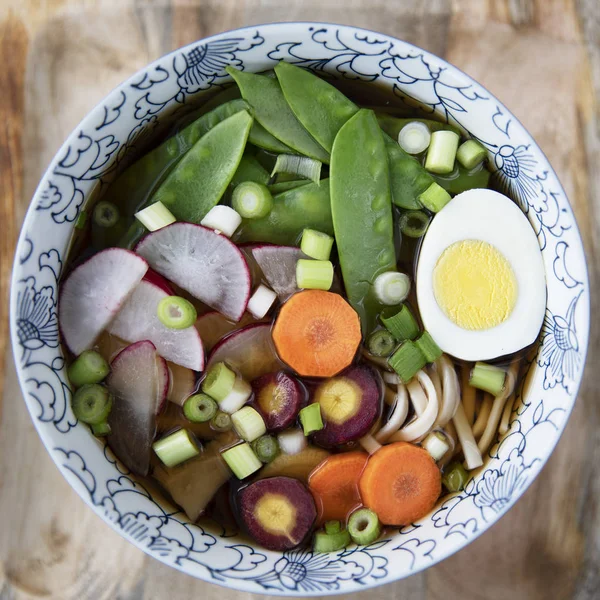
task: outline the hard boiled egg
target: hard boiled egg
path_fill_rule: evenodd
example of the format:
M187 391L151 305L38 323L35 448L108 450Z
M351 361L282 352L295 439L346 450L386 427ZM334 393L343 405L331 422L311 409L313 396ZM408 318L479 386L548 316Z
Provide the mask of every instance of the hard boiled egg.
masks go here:
M486 189L475 189L458 194L434 217L423 239L418 260L416 293L423 325L443 351L457 358L471 361L491 359L517 351L535 342L543 322L546 302L546 286L543 261L536 235L526 217L512 200L500 193Z

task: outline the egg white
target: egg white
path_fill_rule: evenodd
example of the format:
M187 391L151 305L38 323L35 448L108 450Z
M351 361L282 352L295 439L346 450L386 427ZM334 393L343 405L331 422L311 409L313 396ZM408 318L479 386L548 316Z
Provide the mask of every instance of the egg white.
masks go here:
M417 300L424 327L443 351L457 358L470 361L487 360L515 352L533 343L539 334L544 318L546 302L546 285L544 267L541 251L534 231L526 217L512 200L500 193L486 189L477 189L464 192L453 198L433 219L426 233L420 249L417 268L416 287ZM440 256L453 243L469 239L484 241L494 246L508 261L514 273L517 283L517 300L511 313L505 321L493 328L476 331L463 329L448 318L435 299L433 284L433 272Z

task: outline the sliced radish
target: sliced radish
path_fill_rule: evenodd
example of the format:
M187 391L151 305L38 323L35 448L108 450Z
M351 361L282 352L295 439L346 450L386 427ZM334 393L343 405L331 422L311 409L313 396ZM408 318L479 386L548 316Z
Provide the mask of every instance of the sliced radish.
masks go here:
M154 269L180 287L218 311L236 321L242 317L250 295L250 273L243 255L237 247L224 236L204 227L188 223L175 223L149 234L138 244L136 251L149 262Z
M217 311L212 311L198 317L195 325L200 335L205 349L208 353L225 335L257 321L250 313L245 312L240 321L237 323L229 320Z
M109 248L96 254L73 270L62 284L59 305L59 320L62 336L69 349L76 355L92 347L96 339L109 323L125 302L131 293L144 276L148 268L146 261L129 250L117 248Z
M193 370L181 366L175 363L169 362L168 367L170 374L170 387L166 398L171 402L182 406L186 399L193 394L196 388L196 376Z
M132 471L145 476L149 469L151 449L156 427L156 416L164 403L168 386L168 373L165 361L157 353L155 346L149 341L140 341L125 348L111 363L111 372L106 381L107 385L115 397L109 419L111 434L108 438L108 442L115 455Z
M296 283L296 264L298 259L306 257L299 248L288 246L262 245L257 245L252 250L253 256L271 287L278 295L281 299L285 299L292 294L298 289Z
M214 347L207 365L207 370L213 364L220 362L225 362L240 373L246 381L250 381L264 374L279 370L283 366L276 354L272 343L270 323L256 323L233 332Z
M175 291L169 281L161 275L149 268L143 279L149 282L154 284L163 290L166 294L171 295L175 295Z
M136 288L109 327L109 332L114 335L130 342L149 340L156 346L160 355L167 360L187 368L200 371L204 368L204 352L201 340L197 330L193 326L179 330L167 328L159 319L157 315L158 302L169 295L158 286L148 281L142 281Z

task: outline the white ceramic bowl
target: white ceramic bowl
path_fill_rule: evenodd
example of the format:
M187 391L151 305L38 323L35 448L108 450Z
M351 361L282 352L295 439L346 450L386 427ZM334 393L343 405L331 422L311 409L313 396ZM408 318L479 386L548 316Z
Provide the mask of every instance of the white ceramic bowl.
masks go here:
M582 375L589 330L589 290L584 255L574 216L556 175L533 139L509 111L485 89L445 61L414 46L385 35L351 27L317 23L281 23L241 29L207 38L159 59L118 87L80 123L51 163L34 196L20 236L13 273L10 319L14 352L24 397L42 440L62 473L87 504L120 534L152 556L198 578L248 592L316 596L353 591L400 579L430 566L462 548L498 520L524 492L550 456L571 411ZM281 59L339 77L364 79L394 90L399 99L409 104L415 100L463 128L486 145L496 177L527 215L537 233L546 268L548 303L541 344L516 403L509 432L490 451L484 467L462 493L445 498L425 519L367 547L353 547L332 555L313 555L310 551L268 552L219 528L195 526L160 497L151 496L115 459L111 452L73 417L56 317L57 286L66 260L75 220L93 191L142 146L148 135L165 124L173 113L228 80L223 70L228 64L254 72L271 68Z

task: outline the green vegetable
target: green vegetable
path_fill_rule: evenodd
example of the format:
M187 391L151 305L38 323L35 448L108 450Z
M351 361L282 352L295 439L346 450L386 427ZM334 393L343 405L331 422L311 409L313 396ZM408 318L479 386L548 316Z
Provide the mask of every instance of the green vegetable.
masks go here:
M86 384L100 383L110 372L110 368L106 360L97 352L93 350L86 350L78 356L68 368L67 372L69 380L74 387L78 388Z
M194 145L160 186L152 198L153 201L160 201L169 208L178 220L199 223L212 207L217 204L233 177L240 163L253 118L245 111L241 111L218 124L207 133Z
M386 328L394 337L398 341L402 341L408 339L412 340L416 338L419 333L419 327L412 313L406 304L403 304L399 311L388 310L384 311L381 316L381 321Z
M324 426L321 415L321 410L319 402L313 402L299 411L299 418L303 428L304 435L308 437L311 433L322 430Z
M199 455L200 451L196 443L190 436L189 432L185 429L181 429L153 443L152 448L164 465L168 467L173 467L178 465L193 457Z
M313 543L313 551L316 553L324 553L335 552L343 549L351 543L351 537L349 531L345 529L335 533L328 533L325 531L318 531L314 534Z
M245 219L238 231L238 242L266 242L283 245L295 245L303 230L307 228L317 229L331 235L333 234L329 188L329 180L322 180L319 185L312 183L293 189L275 196L273 208L267 217L259 219Z
M432 212L435 213L439 212L451 199L450 194L445 189L435 182L434 182L419 196L419 200L423 206Z
M160 322L168 328L173 329L185 329L194 325L197 317L197 311L193 304L186 299L178 296L167 296L160 301L157 308L157 315Z
M416 374L420 370L427 364L427 360L415 343L410 340L406 340L401 345L388 360L388 363L398 375L404 383L408 383Z
M379 301L383 304L392 306L403 302L409 295L411 285L409 276L404 273L389 271L378 275L374 283L375 293Z
M232 205L242 218L251 219L262 218L267 216L273 208L273 198L267 186L253 181L244 181L235 187L232 197Z
M93 223L100 227L107 228L115 226L119 219L119 209L112 203L104 200L97 203L93 211Z
M84 229L87 222L87 213L85 210L81 210L75 222L75 228L79 230L80 230Z
M205 103L200 106L199 111L200 115L205 114L226 103L232 100L241 99L241 94L238 86L234 84L226 87L220 91L212 95Z
M239 480L244 479L261 468L262 464L250 446L246 441L222 452L222 457Z
M203 423L209 421L217 414L218 408L217 402L207 394L199 393L200 394L195 394L187 398L183 405L183 411L184 415L189 421L197 423Z
M172 213L160 202L155 202L134 215L137 220L149 231L155 231L175 222L176 222L176 219Z
M263 419L259 413L253 408L249 406L245 406L232 414L231 417L233 427L240 437L248 442L252 442L262 436L266 433L266 427Z
M342 93L330 84L309 71L285 62L280 62L274 69L286 100L295 115L306 129L327 151L331 152L336 135L343 125L360 109Z
M465 169L462 165L456 165L452 173L445 175L433 175L436 182L442 187L452 194L458 194L471 189L483 188L487 188L491 174L489 170L482 164L481 164L470 170Z
M310 289L329 290L333 282L334 271L331 261L327 261L299 259L296 264L296 281L298 288L305 289Z
M442 482L449 492L458 492L463 490L469 478L469 476L462 464L458 462L455 462L448 465L444 470L442 478Z
M450 173L453 171L459 140L459 135L451 131L437 131L432 134L426 158L425 167L429 172L440 174Z
M232 430L232 423L231 418L229 414L219 410L211 420L211 427L215 430L219 432L224 432Z
M265 185L269 182L270 178L269 174L254 156L244 154L231 181L232 185L237 186L242 183L248 181L254 182Z
M369 337L367 341L367 346L368 352L374 356L382 357L386 357L390 355L396 346L396 341L390 332L385 329L381 329L373 332Z
M232 390L236 379L236 374L224 362L220 362L213 365L208 371L202 385L202 391L220 403L227 397Z
M279 181L275 183L268 186L269 189L273 195L279 194L283 192L303 186L308 184L309 182L305 180L292 180L288 181Z
M506 372L501 368L481 362L476 362L471 372L469 380L469 385L488 392L494 396L498 396L504 387Z
M273 461L280 453L279 443L275 437L270 435L264 435L255 440L251 445L253 450L259 459L263 464L267 464Z
M423 236L427 231L430 221L430 217L422 211L413 210L404 212L402 214L399 221L399 226L402 234L412 238L418 238Z
M331 206L337 247L346 291L349 301L360 317L363 334L373 330L381 306L374 293L373 283L380 273L392 270L396 267L390 185L385 143L373 112L362 109L340 129L333 146L331 168Z
M400 132L406 125L412 122L419 122L425 124L431 132L446 130L452 131L460 135L460 130L456 127L452 125L434 120L409 117L405 118L400 118L379 112L377 114L377 119L380 126L389 136L395 140L397 140Z
M483 161L487 156L487 150L478 142L476 140L470 139L461 144L457 151L456 158L461 165L467 169L472 169Z
M288 146L279 140L265 129L259 122L255 120L249 134L249 140L253 145L271 152L279 154L280 153L293 153L293 150Z
M427 331L424 331L420 336L416 338L415 343L425 357L428 363L434 362L443 355L442 351Z
M324 525L325 532L328 534L334 534L338 533L343 530L342 529L342 525L340 521L336 520L331 520L333 521L327 521Z
M425 151L428 147L430 142L431 134L427 125L419 121L411 121L402 128L398 136L398 142L403 150L412 155L416 155Z
M107 420L109 414L112 407L113 400L112 396L105 387L96 383L97 384L86 384L79 388L73 396L72 403L72 409L75 416L78 420L91 425L99 424Z
M243 98L250 104L255 118L266 130L279 140L294 150L300 153L323 162L329 162L329 155L311 136L297 119L287 103L277 80L266 76L239 71L232 67L227 67L226 71L232 76L240 88Z
M362 508L352 513L348 522L348 530L352 539L356 544L363 545L367 545L372 543L378 539L381 534L381 526L377 514L368 508Z
M97 437L104 437L110 435L112 431L111 427L108 422L104 421L103 422L96 424L91 425L92 433Z
M429 453L436 462L440 460L448 452L450 448L447 438L444 434L439 431L434 431L429 433L422 443L422 447L429 452Z
M318 184L320 177L322 164L320 161L306 157L288 154L280 154L277 158L275 165L271 173L271 177L277 174L282 173L310 180Z
M319 260L329 260L332 247L334 241L333 237L322 232L311 229L304 229L300 246L303 253L312 258Z

